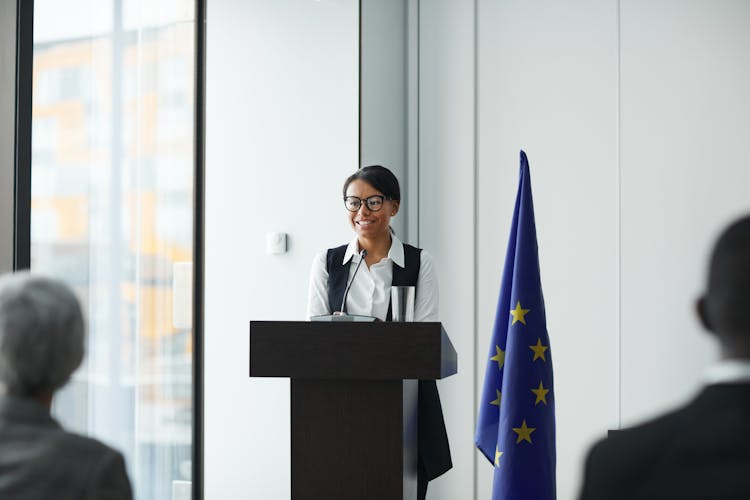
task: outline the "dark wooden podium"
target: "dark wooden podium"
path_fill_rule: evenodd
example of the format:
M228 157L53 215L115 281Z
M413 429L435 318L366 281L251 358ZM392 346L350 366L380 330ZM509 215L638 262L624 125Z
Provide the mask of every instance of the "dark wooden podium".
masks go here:
M288 322L250 321L250 377L287 377L291 379L291 500L416 500L417 379L441 379L457 372L456 353L441 323L351 322Z

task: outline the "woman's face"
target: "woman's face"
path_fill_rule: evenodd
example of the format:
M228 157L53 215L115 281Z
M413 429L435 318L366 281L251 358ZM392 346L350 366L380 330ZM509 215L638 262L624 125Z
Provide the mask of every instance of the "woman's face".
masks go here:
M353 196L362 200L359 210L355 212L348 211L350 224L358 236L368 239L383 237L389 234L389 226L391 217L398 213L399 202L391 200L384 200L380 210L374 211L369 209L365 200L373 196L385 196L381 192L377 190L368 183L360 179L356 179L349 184L346 190L346 197Z

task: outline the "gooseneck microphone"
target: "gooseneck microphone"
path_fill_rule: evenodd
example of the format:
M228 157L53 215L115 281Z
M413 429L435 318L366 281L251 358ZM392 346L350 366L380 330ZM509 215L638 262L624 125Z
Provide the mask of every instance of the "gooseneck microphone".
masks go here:
M367 249L362 249L360 253L360 259L350 280L345 289L340 310L342 315L347 315L346 308L346 300L348 293L356 275L358 270L365 258L367 254Z

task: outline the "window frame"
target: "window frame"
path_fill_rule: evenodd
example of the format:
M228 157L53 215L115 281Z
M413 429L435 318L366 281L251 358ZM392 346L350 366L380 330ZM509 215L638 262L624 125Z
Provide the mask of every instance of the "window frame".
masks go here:
M6 137L13 136L11 151L0 143L0 165L8 165L12 172L12 196L13 216L8 221L13 229L5 227L5 220L0 222L0 272L30 268L31 233L32 98L34 41L34 0L0 0L0 20L0 47L7 51L7 47L15 47L15 67L9 68L7 64L0 73L0 98L8 99L13 110L13 119L0 122L0 131ZM192 499L203 500L204 398L204 324L203 296L204 278L204 196L205 138L206 0L195 0L195 27L194 120L193 267L192 390L193 394L192 465ZM11 177L10 172L0 172L4 177ZM12 259L2 259L4 254L12 255Z

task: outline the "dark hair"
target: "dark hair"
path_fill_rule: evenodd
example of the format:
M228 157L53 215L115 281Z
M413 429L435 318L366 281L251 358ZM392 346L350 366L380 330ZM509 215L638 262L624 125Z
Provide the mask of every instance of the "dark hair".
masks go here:
M348 186L355 180L361 180L368 183L374 188L382 193L389 200L400 201L400 189L398 181L395 175L388 168L378 165L374 165L361 168L347 178L343 187L343 196L345 197Z
M705 297L710 321L719 332L750 335L750 216L745 216L731 224L721 235L714 247L709 267L706 293Z

